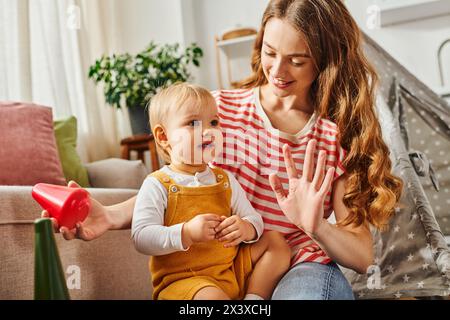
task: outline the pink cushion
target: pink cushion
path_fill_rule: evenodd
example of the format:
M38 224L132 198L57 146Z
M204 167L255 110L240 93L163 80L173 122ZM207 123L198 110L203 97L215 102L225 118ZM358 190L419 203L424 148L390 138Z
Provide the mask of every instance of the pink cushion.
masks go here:
M33 185L40 182L64 185L65 179L63 174L55 139L53 128L52 109L34 104L6 102L0 102L0 185Z

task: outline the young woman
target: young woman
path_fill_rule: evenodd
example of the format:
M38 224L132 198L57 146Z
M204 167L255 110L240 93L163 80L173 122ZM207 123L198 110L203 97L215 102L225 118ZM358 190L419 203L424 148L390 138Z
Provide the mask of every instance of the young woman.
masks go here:
M224 139L224 160L215 164L232 172L242 186L255 209L262 215L266 229L282 232L291 248L291 267L275 289L272 299L353 299L352 289L336 264L364 273L373 260L372 241L369 224L379 228L386 226L400 196L402 181L392 175L388 149L381 137L381 130L375 113L374 98L377 75L362 53L360 30L341 0L271 0L265 12L255 44L252 60L253 75L243 83L243 89L217 91L213 93L219 107L221 126L233 136L243 131L249 138L248 150L243 150L240 139ZM135 202L134 198L108 208L95 202L88 218L74 230L61 229L65 238L94 239L110 229L129 228ZM255 152L252 130L258 132L258 145L276 136L283 147L267 146L268 155ZM252 161L243 161L233 153L236 149L248 154ZM334 176L330 193L324 185L329 174ZM333 210L337 224L330 224L327 219ZM289 188L287 194L282 185Z

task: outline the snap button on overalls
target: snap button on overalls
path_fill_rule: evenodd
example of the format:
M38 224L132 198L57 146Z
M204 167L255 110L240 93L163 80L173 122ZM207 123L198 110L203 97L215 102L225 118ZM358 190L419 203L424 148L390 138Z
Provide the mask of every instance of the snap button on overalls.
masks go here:
M198 291L205 287L212 286L219 287L232 299L242 299L246 291L246 281L252 270L250 250L250 246L244 244L229 248L223 248L224 242L213 240L206 242L193 244L188 250L161 256L155 256L150 258L150 270L152 275L153 289L153 299L176 300L192 299ZM159 180L168 191L168 200L164 223L166 227L186 222L200 214L212 213L227 217L231 216L231 190L227 175L221 168L211 168L216 176L217 183L212 185L189 187L178 185L167 175L159 170L150 174Z

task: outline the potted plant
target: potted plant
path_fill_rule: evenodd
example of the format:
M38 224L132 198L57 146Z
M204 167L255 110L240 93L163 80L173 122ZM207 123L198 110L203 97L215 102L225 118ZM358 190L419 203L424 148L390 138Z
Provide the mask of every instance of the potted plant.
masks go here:
M188 68L191 63L198 67L200 59L203 55L203 51L194 43L181 51L179 44L173 44L157 45L152 41L147 48L135 55L127 53L109 56L104 55L90 67L88 77L98 83L103 83L106 103L119 109L124 106L128 107L133 134L150 133L148 114L146 107L151 98L161 88L177 82L185 82L191 78Z

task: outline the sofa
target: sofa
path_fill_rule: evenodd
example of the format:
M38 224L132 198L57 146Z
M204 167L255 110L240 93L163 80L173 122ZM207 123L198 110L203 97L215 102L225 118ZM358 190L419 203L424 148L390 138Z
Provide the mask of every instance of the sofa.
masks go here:
M72 299L151 299L152 289L148 266L148 257L138 253L135 249L130 238L130 230L109 231L98 239L88 242L77 240L65 241L60 234L55 234L63 269L67 278L74 275L80 278L69 286L69 293ZM34 220L40 217L41 209L31 196L32 186L0 186L0 232L2 240L2 248L0 252L0 300L9 299L33 299L34 293ZM112 205L128 199L137 194L137 189L129 186L141 184L146 175L145 168L140 161L130 161L119 159L107 159L86 166L90 177L92 187L87 189L93 197L105 205ZM126 182L113 178L115 177L128 177ZM119 182L114 187L113 181ZM104 183L103 187L98 182Z
M0 102L0 232L2 243L0 254L0 299L34 299L34 221L41 216L41 209L31 196L32 186L41 182L63 185L72 180L87 188L92 196L105 205L112 205L133 197L137 192L148 173L146 168L142 162L111 158L86 164L81 161L76 148L78 135L76 118L72 116L66 119L54 120L52 108L31 103L21 102ZM55 234L63 269L67 279L77 280L72 282L68 281L69 292L72 299L151 299L151 284L148 268L148 257L140 254L135 250L130 237L130 230L108 232L97 240L86 242L79 240L65 241L60 234Z

